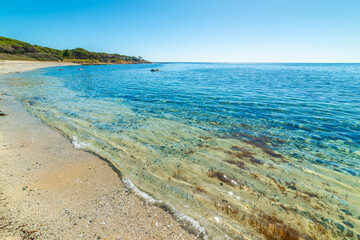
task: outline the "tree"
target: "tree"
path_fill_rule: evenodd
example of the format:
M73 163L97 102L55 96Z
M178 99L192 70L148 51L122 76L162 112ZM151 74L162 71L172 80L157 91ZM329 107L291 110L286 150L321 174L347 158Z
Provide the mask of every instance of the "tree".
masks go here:
M63 58L72 58L71 50L70 52L67 48L65 51L64 49L63 56L62 54Z

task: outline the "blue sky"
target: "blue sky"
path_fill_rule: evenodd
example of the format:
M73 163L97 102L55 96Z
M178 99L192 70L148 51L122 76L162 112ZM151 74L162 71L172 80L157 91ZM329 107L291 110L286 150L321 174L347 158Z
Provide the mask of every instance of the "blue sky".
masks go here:
M216 62L360 62L360 0L206 0L116 0L75 0L55 1L34 0L30 1L7 1L1 3L0 16L0 35L25 41L35 44L62 49L80 47L90 50L141 56L152 61L193 61Z

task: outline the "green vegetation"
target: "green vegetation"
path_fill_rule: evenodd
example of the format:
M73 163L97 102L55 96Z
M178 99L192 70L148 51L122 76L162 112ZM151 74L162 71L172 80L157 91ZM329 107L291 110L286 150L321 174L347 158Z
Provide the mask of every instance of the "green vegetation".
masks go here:
M138 63L148 63L148 61L144 60L140 57L136 57L117 54L100 53L96 52L91 52L81 48L61 50L45 47L34 45L24 42L13 39L2 37L0 37L0 60L28 60L51 61L69 61L78 63L83 64L115 64Z

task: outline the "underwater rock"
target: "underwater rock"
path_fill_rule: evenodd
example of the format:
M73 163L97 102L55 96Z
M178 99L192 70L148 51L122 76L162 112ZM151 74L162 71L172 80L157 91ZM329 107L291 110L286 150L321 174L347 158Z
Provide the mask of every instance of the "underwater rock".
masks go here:
M287 187L287 188L291 189L295 191L297 191L297 189L294 182L285 182L285 183Z
M250 160L253 164L264 165L264 162L261 160L257 159L253 157L250 157Z
M7 114L0 112L0 116L7 116Z
M353 215L349 210L345 209L339 209L342 211L347 215L353 216Z
M345 229L346 228L342 225L336 222L334 222L334 225L338 228L336 229L340 230L342 233Z
M354 228L354 225L348 221L343 221L343 223L351 228Z
M322 217L321 216L321 220L324 222L328 222L329 220L329 219Z

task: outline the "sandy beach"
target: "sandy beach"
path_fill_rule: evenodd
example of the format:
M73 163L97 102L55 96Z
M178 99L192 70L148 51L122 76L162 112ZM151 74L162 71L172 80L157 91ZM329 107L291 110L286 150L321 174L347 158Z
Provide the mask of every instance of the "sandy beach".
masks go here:
M134 194L126 188L119 175L109 163L89 153L74 148L68 139L26 111L26 110L7 87L0 89L0 144L0 239L196 239L193 235L184 230L172 215L157 207L145 203ZM8 61L0 61L0 75L19 72L27 71L39 68L68 65L72 63L50 62Z

